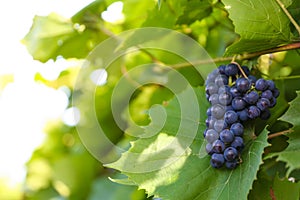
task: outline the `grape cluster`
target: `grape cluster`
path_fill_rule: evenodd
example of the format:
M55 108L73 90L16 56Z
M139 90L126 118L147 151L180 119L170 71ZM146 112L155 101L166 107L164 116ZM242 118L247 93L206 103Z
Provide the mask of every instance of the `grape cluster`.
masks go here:
M231 63L229 64L220 66L209 74L206 81L206 97L212 106L207 110L206 129L204 132L204 136L207 141L206 150L209 155L211 155L211 165L215 168L220 168L224 165L230 169L236 168L239 163L240 154L244 147L243 135L244 133L244 123L250 120L258 118L266 120L271 116L269 108L275 107L276 99L279 95L279 91L272 80L266 80L262 78L258 79L252 75L250 75L250 69L246 66L239 67L237 63Z

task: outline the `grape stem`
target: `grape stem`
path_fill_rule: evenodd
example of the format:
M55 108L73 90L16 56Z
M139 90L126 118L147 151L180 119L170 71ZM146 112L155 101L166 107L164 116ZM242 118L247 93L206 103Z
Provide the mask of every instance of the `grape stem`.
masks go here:
M248 77L245 73L243 69L241 67L237 62L232 61L231 63L236 64L244 77L244 78L248 79Z
M274 133L268 135L268 139L270 139L286 134L291 133L294 131L290 129L289 129L287 130L286 130Z
M284 4L279 0L276 0L276 1L286 15L289 19L290 21L294 26L299 34L300 36L300 27L289 12L286 8Z

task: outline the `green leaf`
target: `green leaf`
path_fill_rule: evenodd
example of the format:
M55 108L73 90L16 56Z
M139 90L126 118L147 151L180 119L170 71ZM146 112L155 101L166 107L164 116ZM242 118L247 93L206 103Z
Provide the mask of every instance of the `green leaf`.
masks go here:
M197 20L201 21L200 20L208 16L209 16L212 11L212 4L211 0L191 0L187 2L184 11L184 13L178 18L177 23L180 24L190 24L196 21Z
M300 183L294 183L286 179L281 180L277 175L274 180L273 186L272 188L274 192L274 197L275 195L276 200L292 200L299 199L299 195Z
M268 145L267 141L267 131L265 130L254 140L248 141L242 155L243 162L236 170L228 170L224 169L218 170L211 167L209 162L210 158L208 155L200 157L201 151L201 147L205 144L203 138L203 133L205 126L206 110L208 106L203 86L194 90L200 103L199 108L193 107L190 103L190 95L187 95L192 91L186 90L179 95L184 101L180 101L180 107L186 103L193 108L188 112L200 112L200 122L197 135L191 134L192 126L198 126L198 120L191 118L184 118L181 122L185 131L186 137L178 137L178 124L182 117L179 105L176 99L171 100L166 108L167 118L164 126L160 133L152 137L139 139L132 143L132 146L129 151L124 153L119 160L106 166L119 170L128 177L130 183L134 182L138 185L140 189L145 189L149 195L153 195L164 199L175 200L179 198L185 200L196 199L200 200L205 199L246 199L262 160L262 155L264 148ZM177 151L182 148L190 137L194 137L194 143L184 151ZM165 148L172 142L176 145ZM150 117L155 117L155 114ZM194 114L188 113L192 116Z
M253 52L267 49L291 42L290 21L282 10L277 3L273 0L259 1L261 0L244 0L240 1L232 0L224 0L222 1L225 5L225 7L228 10L230 19L232 20L235 27L235 31L240 35L240 40L229 47L226 52L226 55L237 54L248 52ZM284 6L288 7L292 2L290 1L286 1Z
M289 134L288 135L289 139L288 141L289 145L284 151L271 154L269 157L271 157L278 156L277 161L282 161L287 163L288 170L288 174L290 174L293 170L298 169L300 168L300 160L298 159L300 155L300 133L299 135L300 127L300 120L299 116L300 110L300 93L298 90L297 94L297 98L292 101L288 110L280 119L281 120L286 121L294 125L293 130L295 131Z
M104 2L102 1L97 1L97 3L93 3L89 8L84 9L74 16L72 20L64 18L54 13L47 16L35 16L32 27L23 40L23 42L34 59L45 62L51 59L57 60L55 59L59 56L63 56L65 58L85 58L92 49L100 42L109 37L103 33L99 27L101 23L100 13L105 9Z

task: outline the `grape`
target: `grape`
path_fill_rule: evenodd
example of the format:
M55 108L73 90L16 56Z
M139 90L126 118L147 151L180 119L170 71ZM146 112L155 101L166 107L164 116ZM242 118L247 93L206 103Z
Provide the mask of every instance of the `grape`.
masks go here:
M232 133L236 136L242 136L244 132L244 128L242 124L240 123L235 123L231 125L230 129Z
M248 116L250 119L254 119L260 116L260 109L258 107L254 106L250 106L248 110Z
M219 137L218 131L217 133L216 131L212 129L208 129L206 133L205 140L206 138L207 142L212 143L218 139Z
M244 98L244 99L248 104L253 105L256 103L259 98L259 94L255 91L250 91L252 92L247 93Z
M225 121L227 124L231 124L235 123L238 119L238 114L235 112L231 110L229 111L227 111L224 116Z
M267 89L268 88L268 84L267 84L266 80L265 80L261 78L257 80L255 84L255 88L260 91L263 91Z
M270 105L270 101L266 98L262 98L258 100L257 104L256 104L258 108L262 111L266 110Z
M232 63L231 63L227 65L225 69L225 74L229 76L233 76L237 74L238 74L238 66L236 64Z
M238 155L238 151L233 147L229 147L227 148L226 148L224 152L224 156L225 160L230 161L232 161L236 159Z
M223 141L225 143L229 143L233 141L234 139L234 134L228 129L224 129L224 130L220 132L220 137L221 141Z
M225 144L220 140L215 140L217 141L214 141L212 145L214 147L212 147L214 152L217 153L222 153L223 152L225 148Z
M213 105L211 108L212 116L218 119L223 118L223 117L225 113L225 107L219 104L215 104L217 105Z
M209 97L209 101L212 105L220 103L219 102L219 95L217 94L213 94Z
M277 101L276 98L281 94L272 80L266 80L262 78L257 79L256 77L250 74L250 69L246 66L242 66L243 73L239 69L238 65L235 63L231 63L227 65L221 65L207 76L207 80L205 82L205 95L211 106L206 110L207 118L205 121L206 125L203 135L207 142L205 149L206 151L211 157L210 163L215 168L220 168L225 165L226 168L230 169L234 169L240 164L239 157L244 147L244 142L243 138L245 125L248 121L259 117L263 120L267 120L271 117L271 113L269 109L275 106Z
M225 159L224 161L224 157L223 154L214 153L213 155L212 153L211 159L211 163L212 167L217 168L219 168L223 166Z
M227 127L227 125L225 121L221 119L222 120L216 120L214 124L214 130L218 132L220 132Z
M244 147L244 142L242 138L240 137L235 137L232 143L231 142L231 147L234 147L237 151L241 152Z
M264 98L270 99L269 100L273 98L273 94L271 90L265 90L265 91L261 93L261 97Z
M246 103L243 99L242 97L235 97L232 101L232 108L237 111L244 109L246 107Z
M234 161L226 161L225 164L226 168L231 169L235 169L237 167L238 163L235 159Z
M221 93L218 97L218 102L219 100L220 104L224 105L228 105L231 104L232 98L231 94L228 92L223 92L225 93Z
M251 87L251 83L248 79L241 77L243 78L238 78L236 81L236 86L238 90L239 91L243 93L244 92L248 91Z
M216 77L215 82L216 85L219 86L227 85L228 83L228 77L225 75L220 75Z

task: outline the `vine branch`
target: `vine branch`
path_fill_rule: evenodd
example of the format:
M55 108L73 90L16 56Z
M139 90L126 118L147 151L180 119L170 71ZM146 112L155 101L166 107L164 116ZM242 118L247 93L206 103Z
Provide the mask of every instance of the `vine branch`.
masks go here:
M279 0L276 0L276 1L286 15L294 26L299 34L300 36L300 27L294 19L286 8L284 4Z
M265 50L252 53L250 53L239 55L235 58L238 60L246 60L260 56L266 54L274 53L284 51L298 49L300 49L300 42L295 42L297 43L293 43L281 46L278 47ZM193 62L188 62L171 65L169 66L175 69L178 69L191 66L194 65L198 65L205 64L222 62L226 61L230 61L235 57L233 56L231 57L219 57L214 59L204 60L197 60Z

